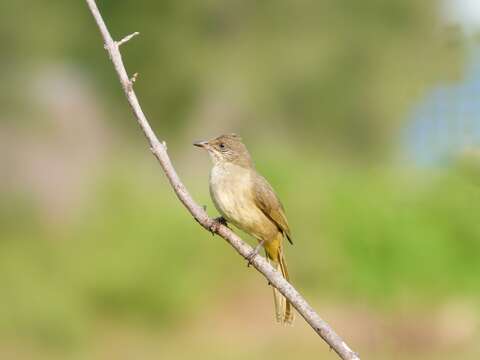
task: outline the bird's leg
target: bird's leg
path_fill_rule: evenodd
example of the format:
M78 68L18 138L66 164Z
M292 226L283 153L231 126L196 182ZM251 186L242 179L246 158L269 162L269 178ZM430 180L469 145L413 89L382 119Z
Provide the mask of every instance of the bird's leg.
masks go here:
M212 223L209 229L213 236L215 233L217 229L219 224L223 225L227 227L228 227L228 225L227 221L224 217L220 216L221 217L214 218Z
M265 240L261 240L257 246L254 249L247 257L247 261L248 260L247 266L249 266L251 265L254 258L259 252L261 248L265 242Z

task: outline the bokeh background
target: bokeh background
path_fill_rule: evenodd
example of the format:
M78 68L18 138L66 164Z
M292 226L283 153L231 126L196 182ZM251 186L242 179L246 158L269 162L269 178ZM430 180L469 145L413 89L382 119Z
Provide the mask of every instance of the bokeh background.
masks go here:
M135 87L143 107L160 138L166 140L176 168L196 200L216 215L208 194L209 158L190 144L226 132L240 133L253 154L258 170L270 180L285 204L296 244L286 250L294 283L325 319L366 359L478 359L480 355L479 305L480 285L480 50L479 45L480 3L476 0L350 0L288 1L210 0L204 1L98 0L103 16L116 39L137 30L142 34L121 48L129 73L139 72ZM0 2L1 75L0 90L0 359L11 359L336 359L336 355L299 318L292 328L274 324L270 287L222 240L202 230L177 201L133 119L85 2L16 0Z

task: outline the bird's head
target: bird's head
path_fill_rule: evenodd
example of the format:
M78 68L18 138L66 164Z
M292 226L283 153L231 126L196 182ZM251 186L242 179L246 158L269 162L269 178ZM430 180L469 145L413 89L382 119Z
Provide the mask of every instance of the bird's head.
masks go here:
M226 135L222 135L207 141L200 141L192 144L207 150L214 164L231 163L244 167L251 167L252 163L249 152L239 136L235 134L230 134Z

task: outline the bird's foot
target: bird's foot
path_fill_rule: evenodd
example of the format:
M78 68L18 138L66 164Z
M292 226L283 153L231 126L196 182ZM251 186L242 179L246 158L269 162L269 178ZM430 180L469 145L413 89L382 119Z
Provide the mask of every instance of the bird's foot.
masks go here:
M259 252L264 243L264 240L262 240L252 251L247 257L248 262L247 263L248 268L252 263L256 255L258 255Z
M214 220L219 223L223 225L228 227L228 224L226 219L222 216L215 218Z
M220 217L214 218L212 223L209 228L209 229L213 236L218 230L218 226L221 225L228 227L228 224L225 218L221 216Z

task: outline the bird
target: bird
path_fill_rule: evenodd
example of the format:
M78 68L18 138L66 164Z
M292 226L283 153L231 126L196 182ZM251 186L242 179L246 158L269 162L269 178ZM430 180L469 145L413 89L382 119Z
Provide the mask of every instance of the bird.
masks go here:
M289 275L285 258L284 243L285 238L293 245L291 233L283 205L267 180L257 172L251 157L240 136L236 134L225 134L207 141L199 141L192 144L206 150L210 156L213 165L210 172L209 183L210 195L215 206L221 215L217 220L225 224L229 223L253 237L259 242L248 258L249 265L263 245L267 258L274 268L281 273L284 278L289 281ZM274 286L273 288L276 322L287 324L292 324L294 317L292 305Z

